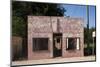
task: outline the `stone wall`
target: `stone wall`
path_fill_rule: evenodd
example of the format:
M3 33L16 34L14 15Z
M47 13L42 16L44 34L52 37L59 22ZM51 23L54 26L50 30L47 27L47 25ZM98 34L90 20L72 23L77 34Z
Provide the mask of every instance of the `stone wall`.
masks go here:
M62 57L70 57L83 56L84 50L83 52L84 43L82 42L84 42L83 38L84 38L83 34L84 36L83 32L84 34L83 30L84 32L83 25L83 20L79 18L62 17L58 17L50 16L52 17L48 16L28 16L28 58L29 60L33 59L37 59L52 58L53 56L53 33L62 33L63 37L62 35L62 42L63 40L62 45ZM40 38L40 37L44 38L48 37L49 39L49 49L48 51L44 51L36 52L32 51L32 38L36 37L34 38ZM71 52L66 50L66 38L68 37L79 37L80 39L80 50L71 51ZM57 24L59 21L59 26ZM59 27L59 31L58 30Z

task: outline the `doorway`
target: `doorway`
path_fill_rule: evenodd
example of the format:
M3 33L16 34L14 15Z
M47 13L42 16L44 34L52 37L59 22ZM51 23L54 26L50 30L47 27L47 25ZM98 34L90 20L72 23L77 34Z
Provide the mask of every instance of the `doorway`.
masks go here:
M53 57L58 57L62 56L62 33L54 33L53 36Z

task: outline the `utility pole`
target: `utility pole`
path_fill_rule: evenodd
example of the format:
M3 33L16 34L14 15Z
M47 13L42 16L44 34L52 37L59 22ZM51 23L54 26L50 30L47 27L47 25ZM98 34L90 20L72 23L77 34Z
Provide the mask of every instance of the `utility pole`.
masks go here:
M93 56L94 54L95 42L94 42L96 35L94 30L92 33L93 41L92 52Z
M87 36L88 34L87 41L88 39L87 43L87 47L91 46L89 44L89 5L87 5L86 8L87 12L86 10L87 16Z
M94 41L94 36L93 39L93 43L92 50L93 48L92 53L94 56L94 44L95 46Z

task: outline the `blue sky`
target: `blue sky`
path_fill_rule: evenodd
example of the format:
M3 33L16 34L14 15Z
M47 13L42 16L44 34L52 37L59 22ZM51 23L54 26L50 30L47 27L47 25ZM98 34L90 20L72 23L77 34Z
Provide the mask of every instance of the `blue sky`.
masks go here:
M86 28L87 20L87 16L86 9L86 5L74 5L68 4L70 5L60 5L63 6L66 11L64 14L65 16L76 17L83 18L84 20L84 25ZM89 24L90 28L93 27L95 27L95 6L89 6Z

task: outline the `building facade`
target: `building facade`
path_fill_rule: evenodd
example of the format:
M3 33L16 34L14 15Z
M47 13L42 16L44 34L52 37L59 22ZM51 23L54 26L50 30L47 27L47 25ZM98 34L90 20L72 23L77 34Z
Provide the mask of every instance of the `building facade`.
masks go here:
M29 60L42 59L52 58L59 57L67 57L65 58L72 57L79 57L84 56L84 31L83 20L79 18L64 17L48 16L28 16L28 58Z

